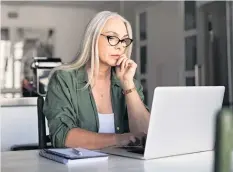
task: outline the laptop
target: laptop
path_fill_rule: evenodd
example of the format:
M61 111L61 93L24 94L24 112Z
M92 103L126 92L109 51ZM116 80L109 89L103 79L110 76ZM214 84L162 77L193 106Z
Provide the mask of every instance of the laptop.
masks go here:
M145 146L143 150L135 151L135 148L113 147L104 148L101 151L105 153L140 159L153 159L200 152L207 151L211 151L214 149L215 125L215 120L217 112L222 108L223 99L225 90L225 86L201 86L195 87L189 86L191 87L156 87L154 90L152 105L151 109L149 125Z

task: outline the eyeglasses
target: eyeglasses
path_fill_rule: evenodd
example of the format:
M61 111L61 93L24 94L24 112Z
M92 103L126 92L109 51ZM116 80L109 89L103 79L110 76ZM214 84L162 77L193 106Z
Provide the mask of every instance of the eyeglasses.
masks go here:
M110 36L102 34L99 34L106 37L108 41L111 46L116 46L120 41L121 43L124 48L129 46L133 41L132 39L128 38L122 39L122 40L115 36Z

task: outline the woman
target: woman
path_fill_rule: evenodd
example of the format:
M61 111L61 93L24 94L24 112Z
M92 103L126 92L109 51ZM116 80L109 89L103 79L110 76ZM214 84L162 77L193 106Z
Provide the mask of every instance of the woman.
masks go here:
M53 147L81 147L89 149L99 149L110 146L125 145L135 140L135 136L141 133L147 133L149 118L149 113L143 102L144 97L142 91L142 86L134 78L137 65L134 61L130 59L132 47L132 31L129 22L119 15L108 11L104 11L97 14L89 23L85 33L83 42L79 56L76 62L69 65L62 66L56 69L51 76L43 110L48 122Z

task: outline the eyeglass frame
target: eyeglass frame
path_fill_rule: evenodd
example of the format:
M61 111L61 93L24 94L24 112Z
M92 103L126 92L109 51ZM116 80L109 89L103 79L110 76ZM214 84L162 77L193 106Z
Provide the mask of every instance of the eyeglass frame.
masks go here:
M131 40L130 44L124 47L125 48L129 46L133 41L133 39L129 38L127 38L121 39L116 36L111 36L109 35L99 34L106 37L110 46L115 46L119 44L120 41L121 43L126 39L127 39ZM109 39L111 37L115 37L119 40L118 41L115 45L110 44Z

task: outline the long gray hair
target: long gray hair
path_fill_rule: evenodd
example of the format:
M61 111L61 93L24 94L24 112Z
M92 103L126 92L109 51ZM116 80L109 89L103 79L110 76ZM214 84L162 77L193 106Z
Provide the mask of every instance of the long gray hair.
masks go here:
M99 36L101 31L108 19L115 17L119 17L125 24L129 37L132 38L132 29L130 23L123 17L117 13L108 11L104 11L97 13L94 17L89 23L85 31L83 40L80 48L80 52L77 57L77 60L69 64L62 65L58 67L53 69L50 74L50 78L56 70L67 70L78 69L85 65L89 60L91 63L91 72L88 81L87 85L83 88L87 88L91 83L94 78L94 76L98 76L99 66L99 61L98 42ZM131 56L132 48L132 44L126 48L126 55L129 59Z

